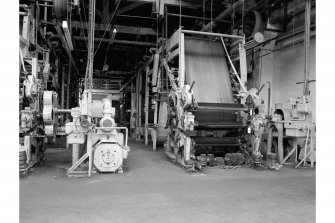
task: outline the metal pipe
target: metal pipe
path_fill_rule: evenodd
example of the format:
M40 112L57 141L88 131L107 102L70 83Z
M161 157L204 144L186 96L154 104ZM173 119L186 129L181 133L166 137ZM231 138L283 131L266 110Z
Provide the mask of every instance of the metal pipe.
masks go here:
M71 113L71 109L57 109L57 112L55 112L59 114L60 113L66 113L70 114Z
M53 7L53 5L43 4L39 4L40 6L49 7Z
M218 37L233 38L239 39L243 40L244 38L244 36L231 35L227 34L216 33L208 32L199 31L187 30L181 30L182 33L191 34L199 35L212 36Z
M182 17L187 18L198 19L210 21L213 21L225 23L231 23L231 21L227 20L213 19L209 18L205 18L197 16L183 15L172 13L167 13L167 15L168 15L176 17Z
M47 20L47 8L45 8L44 11L44 16L43 18L46 22ZM46 34L46 25L44 28L44 35L43 35L45 38ZM46 4L47 4L47 3L46 2Z
M270 115L270 110L271 96L271 82L266 82L269 84L268 91L268 109L267 114Z
M272 135L273 131L271 123L268 128L267 144L267 154L270 154L271 153L272 143Z
M221 41L226 53L226 54L228 58L230 63L235 75L238 80L240 85L245 92L247 92L247 90L244 85L240 77L239 77L237 72L232 62L227 50L222 37L221 36Z
M117 17L134 18L139 19L146 19L158 21L157 20L156 18L148 17L139 16L127 15L120 15L116 14Z
M311 4L311 0L306 0L305 19L305 67L304 78L303 95L307 95L309 94L309 90L308 81L310 73L310 18Z

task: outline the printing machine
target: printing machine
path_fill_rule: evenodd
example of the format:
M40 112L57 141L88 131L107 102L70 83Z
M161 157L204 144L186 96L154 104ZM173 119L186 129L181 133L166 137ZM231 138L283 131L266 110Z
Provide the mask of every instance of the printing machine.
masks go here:
M167 41L162 52L162 65L170 81L171 89L168 99L168 111L167 126L171 129L167 138L166 155L173 160L190 171L195 171L206 165L208 159L204 159L204 155L213 155L222 157L227 153L243 151L252 157L255 164L259 164L261 159L259 148L260 127L264 125L263 106L262 101L258 95L257 89L246 89L246 61L244 47L244 37L213 33L205 33L179 29ZM238 41L240 74L238 74L229 56L226 46L229 40ZM229 61L232 73L228 70L227 61ZM233 92L233 86L237 87L238 91Z

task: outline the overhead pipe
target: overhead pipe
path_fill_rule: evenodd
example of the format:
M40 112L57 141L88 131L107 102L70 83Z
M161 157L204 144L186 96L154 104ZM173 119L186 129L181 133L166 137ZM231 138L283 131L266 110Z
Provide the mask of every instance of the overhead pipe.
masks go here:
M239 0L236 2L216 17L215 20L223 20L232 14L232 13L236 8L240 7L244 4L245 0ZM209 31L212 27L212 29L216 27L217 26L217 22L216 21L212 21L210 22L199 31L203 31L205 32Z

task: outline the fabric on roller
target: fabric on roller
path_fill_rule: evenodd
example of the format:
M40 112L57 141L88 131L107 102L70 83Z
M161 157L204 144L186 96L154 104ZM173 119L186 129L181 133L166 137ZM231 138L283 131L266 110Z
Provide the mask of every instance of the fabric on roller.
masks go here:
M197 102L222 103L234 103L230 79L224 49L221 42L214 42L208 39L197 39L189 37L185 37L185 63L186 81L189 85L195 80L195 84L193 88L194 96Z
M166 125L167 121L167 103L165 102L160 102L159 105L160 105L159 107L158 124L159 127L163 127L163 129Z
M234 102L230 79L224 49L221 42L214 42L208 39L197 39L190 37L185 37L185 63L186 83L190 84L195 80L195 84L193 88L194 95L196 102L217 103L226 103L233 104ZM199 122L227 122L236 120L236 115L231 111L199 111L195 112L195 119Z

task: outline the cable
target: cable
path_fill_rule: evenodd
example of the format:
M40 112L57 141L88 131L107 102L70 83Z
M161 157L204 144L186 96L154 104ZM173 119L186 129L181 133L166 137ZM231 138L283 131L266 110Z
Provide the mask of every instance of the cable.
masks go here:
M103 36L102 36L95 52L93 57L95 57L96 54L98 50L105 35L110 26L111 23L117 11L121 1L123 0L119 0L114 12L104 32Z

